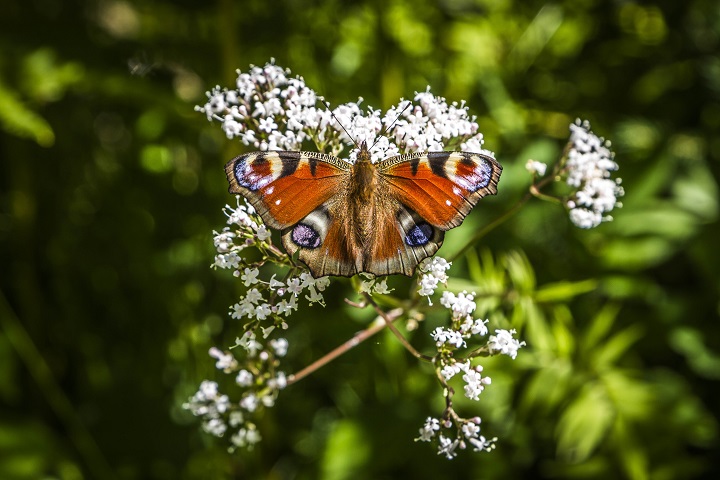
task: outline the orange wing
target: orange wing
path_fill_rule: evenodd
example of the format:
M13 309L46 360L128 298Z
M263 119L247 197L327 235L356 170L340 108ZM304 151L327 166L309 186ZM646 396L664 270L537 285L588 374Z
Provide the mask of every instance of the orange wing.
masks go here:
M268 151L241 155L228 162L225 168L230 185L229 192L242 195L249 201L268 226L278 229L283 229L294 225L325 202L342 188L349 175L350 165L333 156L310 152Z
M390 187L390 194L419 215L430 224L442 230L448 230L460 225L477 201L484 196L496 194L498 183L502 168L490 155L483 153L455 152L427 152L393 157L379 163L377 168Z

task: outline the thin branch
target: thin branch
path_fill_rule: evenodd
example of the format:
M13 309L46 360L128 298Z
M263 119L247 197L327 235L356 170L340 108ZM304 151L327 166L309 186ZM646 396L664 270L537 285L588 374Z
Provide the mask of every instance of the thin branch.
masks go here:
M449 261L453 261L464 254L486 235L495 228L503 223L519 211L522 206L530 200L533 196L548 201L552 200L554 204L557 200L541 193L541 189L554 180L556 175L554 173L541 179L539 182L532 184L529 188L529 192L524 195L515 205L491 222L482 228L466 242L464 246L456 253L449 256Z
M288 376L287 386L295 383L319 369L338 357L374 335L402 316L403 310L398 308L387 313L382 322L378 321L374 322L370 327L356 334L350 339L311 364L294 374Z
M408 351L414 356L419 359L427 361L432 361L434 357L422 354L414 348L392 323L392 321L388 318L388 314L381 309L366 291L363 295L368 303L375 309L379 316L384 319L388 327Z

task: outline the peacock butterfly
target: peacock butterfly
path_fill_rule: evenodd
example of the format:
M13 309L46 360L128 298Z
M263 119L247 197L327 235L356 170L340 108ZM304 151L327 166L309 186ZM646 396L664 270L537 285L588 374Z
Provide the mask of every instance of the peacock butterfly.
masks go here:
M310 152L276 151L257 152L241 155L230 161L225 168L230 185L229 192L245 197L269 227L281 230L283 246L292 257L299 251L298 259L306 264L315 278L329 275L350 276L363 272L380 276L394 274L412 275L417 265L425 258L434 254L442 244L445 231L459 226L480 198L497 192L497 184L503 167L488 153L450 152L443 151L407 154L391 157L373 164L367 145L364 141L360 146L356 162L352 164L330 155Z

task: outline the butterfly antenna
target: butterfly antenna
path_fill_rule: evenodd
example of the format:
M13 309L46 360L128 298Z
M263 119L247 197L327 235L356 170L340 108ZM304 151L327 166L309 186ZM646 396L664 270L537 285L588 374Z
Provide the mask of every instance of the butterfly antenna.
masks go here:
M333 111L330 109L330 105L328 101L327 103L324 98L321 97L320 99L327 109L336 122L337 122L350 139L352 141L356 148L360 148L356 141L344 126L335 115Z
M370 149L376 145L380 138L386 135L389 130L394 127L394 126L402 116L406 110L412 106L412 101L408 100L408 102L404 109L401 111L389 126L385 127L377 137Z

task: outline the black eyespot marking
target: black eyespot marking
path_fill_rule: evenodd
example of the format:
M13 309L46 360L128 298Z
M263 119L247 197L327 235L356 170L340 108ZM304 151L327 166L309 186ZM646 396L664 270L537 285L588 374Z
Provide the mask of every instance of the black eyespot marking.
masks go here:
M292 231L292 241L301 248L314 249L320 246L321 242L320 235L317 231L308 225L300 223L295 226Z
M405 239L406 244L412 247L416 247L425 245L430 242L433 232L432 226L426 222L422 222L414 225L407 233Z

